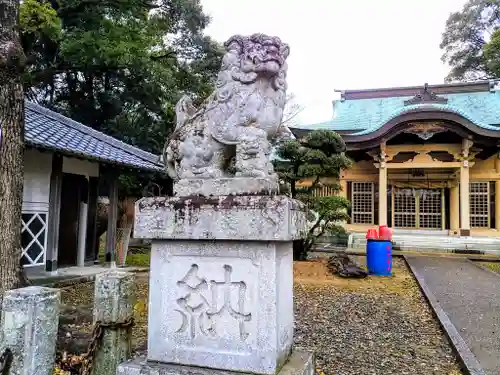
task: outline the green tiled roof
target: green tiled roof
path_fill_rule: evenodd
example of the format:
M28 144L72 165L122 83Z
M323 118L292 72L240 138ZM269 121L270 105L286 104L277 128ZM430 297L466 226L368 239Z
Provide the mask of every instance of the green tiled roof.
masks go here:
M455 113L460 115L482 128L500 131L500 127L493 125L500 125L500 92L476 92L445 94L438 95L448 99L447 104L439 104L429 103L405 106L404 101L413 98L413 96L403 96L384 98L355 99L343 101L339 100L334 102L334 117L329 121L300 127L304 129L325 129L353 131L353 134L360 135L370 133L376 130L392 119L407 112L421 108L432 109Z

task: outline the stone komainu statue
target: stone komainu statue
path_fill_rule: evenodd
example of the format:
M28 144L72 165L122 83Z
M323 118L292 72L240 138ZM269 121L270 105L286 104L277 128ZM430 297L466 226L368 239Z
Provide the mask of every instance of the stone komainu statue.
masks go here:
M182 97L176 106L177 125L165 146L163 156L168 174L174 181L197 178L205 179L231 177L276 178L270 159L271 146L277 141L293 138L289 129L281 124L286 98L286 81L287 65L286 60L289 54L289 46L276 37L272 37L261 34L256 34L249 36L233 36L225 44L226 51L218 77L215 90L198 109L194 107L190 98L186 96Z

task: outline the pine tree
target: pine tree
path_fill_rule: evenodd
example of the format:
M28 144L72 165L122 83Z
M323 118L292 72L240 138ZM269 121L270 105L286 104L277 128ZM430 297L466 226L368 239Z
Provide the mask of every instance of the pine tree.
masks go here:
M340 224L348 219L347 211L350 205L349 200L337 194L340 190L339 178L341 170L349 168L351 161L345 154L346 146L341 137L336 132L325 130L311 131L304 139L287 141L277 147L276 153L277 157L274 161L275 168L287 192L292 198L298 199L305 203L309 210L308 220L310 224L302 239L294 241L294 260L305 260L307 255L319 237L325 235L333 235L343 233L344 229ZM324 197L317 194L326 187L330 195Z

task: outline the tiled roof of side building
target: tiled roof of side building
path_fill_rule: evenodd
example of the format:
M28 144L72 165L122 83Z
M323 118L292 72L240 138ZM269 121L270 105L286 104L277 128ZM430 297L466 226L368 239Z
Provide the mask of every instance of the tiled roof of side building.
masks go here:
M25 108L25 141L27 145L37 148L58 151L62 153L105 163L121 165L145 170L162 171L163 167L159 160L159 156L145 151L77 122L37 104L27 101Z
M329 121L300 127L303 129L325 129L350 131L354 134L366 134L374 131L381 127L390 120L411 110L417 110L421 108L432 108L439 111L451 112L459 114L480 127L491 130L500 130L500 92L494 91L485 91L481 92L475 92L440 94L437 95L448 99L447 104L427 103L405 106L403 102L415 96L404 96L360 99L340 100L334 102L334 117Z

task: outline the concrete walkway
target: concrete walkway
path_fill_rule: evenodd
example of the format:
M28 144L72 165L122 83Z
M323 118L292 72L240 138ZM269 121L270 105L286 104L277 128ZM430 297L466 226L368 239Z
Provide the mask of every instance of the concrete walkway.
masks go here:
M434 257L405 256L407 261L453 343L468 368L470 374L483 374L492 375L500 374L500 276L482 269L466 259Z
M95 279L96 275L103 273L110 270L109 265L89 265L91 266L79 267L67 267L58 269L54 276L49 273L39 269L35 270L28 268L26 270L26 274L29 280L35 285L48 285L54 287L62 287L74 284L75 283L91 281ZM134 266L127 266L125 267L119 267L115 269L119 270L136 273L146 272L150 269L148 267Z

